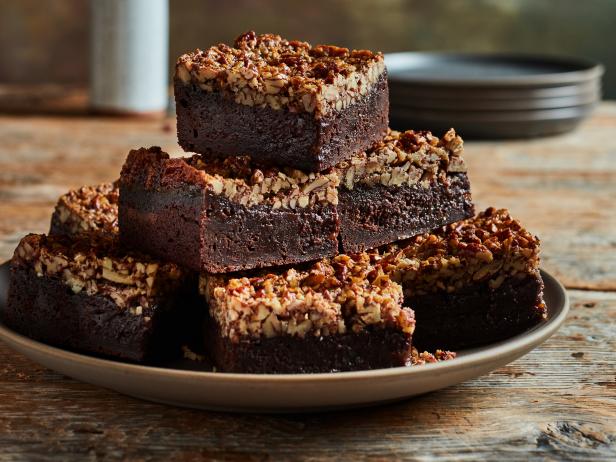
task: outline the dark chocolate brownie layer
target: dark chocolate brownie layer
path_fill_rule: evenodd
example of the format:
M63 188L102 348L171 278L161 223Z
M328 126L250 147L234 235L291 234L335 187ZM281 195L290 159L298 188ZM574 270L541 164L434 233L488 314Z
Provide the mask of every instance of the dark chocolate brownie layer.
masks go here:
M137 249L165 260L173 261L197 271L201 270L200 249L200 221L203 198L203 192L197 187L186 186L181 189L165 191L158 191L154 190L146 191L135 186L127 185L121 185L121 191L118 222L120 229L120 239L127 248Z
M522 277L508 277L497 289L492 289L487 281L466 286L460 290L451 293L442 291L414 296L410 294L405 297L405 304L413 308L416 318L416 327L413 338L414 346L421 350L433 350L437 348L456 350L473 347L505 339L521 333L544 320L544 315L542 294L543 290L543 282L538 272L533 275L519 275Z
M358 252L402 239L408 238L466 218L473 217L474 209L471 199L470 186L466 173L454 173L448 175L448 184L434 182L427 188L418 184L395 186L371 185L357 184L352 190L342 187L339 191L339 200L338 211L341 223L340 241L343 252L348 253Z
M337 254L338 216L334 205L325 205L299 209L273 209L267 206L254 206L249 208L232 202L222 196L208 195L202 219L201 238L201 254L202 268L211 273L217 273L298 263L318 259L325 255L333 255Z
M111 298L99 294L89 295L84 292L74 293L71 288L58 279L45 276L39 277L34 270L22 267L12 267L8 302L3 314L3 322L13 329L27 336L46 343L76 350L138 362L180 354L180 335L188 335L188 331L180 332L178 316L171 316L169 307L157 304L147 309L140 315L136 315L127 309L120 310ZM191 321L185 318L180 319L189 326Z
M131 151L122 171L120 185L119 223L121 241L130 248L135 248L198 271L218 273L278 265L293 264L335 255L338 250L337 177L334 173L306 175L298 171L261 170L253 167L245 157L204 163L199 156L183 159L171 159L157 147Z
M308 171L321 171L333 166L354 154L365 150L381 139L387 131L389 107L387 77L385 71L367 93L347 108L319 118L308 112L291 112L287 109L241 105L220 93L203 91L195 83L185 84L176 78L175 93L179 144L185 151L220 157L232 156L242 153L250 154L256 161L271 165L286 166Z
M158 192L122 188L119 220L122 242L132 248L137 248L162 258L177 262L197 271L202 270L212 273L236 271L245 269L296 263L318 259L325 255L336 255L338 223L335 205L326 205L300 209L273 209L267 206L258 206L247 207L233 202L221 196L193 192L185 195L182 190Z
M236 343L220 335L216 323L210 320L207 327L206 342L218 370L229 372L256 373L312 373L376 369L410 365L412 353L410 337L393 329L374 328L357 333L349 333L324 336L307 336L303 338L292 336L274 337Z

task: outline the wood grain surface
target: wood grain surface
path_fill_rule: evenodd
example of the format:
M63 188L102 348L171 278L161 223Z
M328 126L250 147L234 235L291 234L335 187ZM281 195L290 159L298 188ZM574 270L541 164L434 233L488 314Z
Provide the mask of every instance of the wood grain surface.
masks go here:
M224 460L352 459L471 460L616 460L616 137L616 103L604 103L591 120L573 134L537 140L467 143L466 150L474 196L479 207L506 207L543 241L543 266L567 285L572 301L571 314L560 331L549 341L525 357L486 376L412 400L376 408L326 414L279 416L229 414L188 410L143 402L75 381L38 366L0 343L0 460L199 460L205 458ZM157 145L177 155L174 120L134 120L106 118L0 117L0 262L9 258L20 237L29 232L46 232L55 198L71 187L115 179L130 147Z

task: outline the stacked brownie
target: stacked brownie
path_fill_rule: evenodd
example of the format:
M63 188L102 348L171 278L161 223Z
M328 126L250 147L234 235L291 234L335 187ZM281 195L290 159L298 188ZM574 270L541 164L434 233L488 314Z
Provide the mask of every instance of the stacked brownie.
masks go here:
M463 152L463 141L452 129L440 137L424 131L395 132L389 129L387 73L381 53L289 41L275 35L245 33L231 46L222 44L179 57L174 80L179 144L189 154L174 158L156 147L134 149L129 153L117 183L78 189L60 197L52 218L50 236L32 235L23 239L14 256L6 323L29 336L70 348L135 361L147 361L180 350L179 345L197 340L218 371L259 373L332 372L424 364L455 357L450 351L500 340L524 331L545 318L537 240L504 210L489 209L475 216Z
M339 229L337 188L339 181L335 172L307 173L292 169L257 168L248 156L209 160L199 156L172 159L158 148L131 151L121 171L119 220L121 240L129 247L136 247L163 258L170 259L195 270L217 273L303 262L337 254Z
M73 349L140 362L171 355L180 348L184 336L191 337L189 319L195 319L195 314L191 306L180 302L189 299L195 280L190 274L173 263L161 262L144 255L126 251L118 247L116 240L94 235L67 236L30 234L22 239L17 248L11 263L11 282L7 307L3 313L3 321L12 328L35 339Z
M381 249L378 257L385 273L403 287L406 303L414 309L418 326L414 335L414 343L421 348L431 350L436 348L461 349L501 340L516 335L542 321L547 315L543 300L543 283L539 271L539 241L504 209L489 208L473 218L457 222L430 233L392 244Z
M402 133L391 131L369 150L353 156L338 166L341 183L338 208L341 230L340 236L341 248L344 252L355 252L375 247L419 234L474 215L474 208L471 201L470 186L462 154L462 140L452 128L441 139L428 132L407 131Z
M233 47L223 44L180 56L176 67L175 84L179 143L186 152L196 152L212 157L231 157L247 152L258 162L309 171L325 170L380 141L387 131L389 106L387 76L382 54L364 50L354 51L334 46L310 46L307 42L285 40L274 34L257 35L251 31L237 38Z
M206 336L207 344L217 367L232 372L280 373L289 372L323 372L381 368L410 364L412 356L412 335L415 324L413 311L403 306L402 288L386 276L375 271L367 254L351 257L343 254L330 260L323 260L301 269L292 268L281 272L241 277L224 275L201 275L200 291L208 302L211 316Z

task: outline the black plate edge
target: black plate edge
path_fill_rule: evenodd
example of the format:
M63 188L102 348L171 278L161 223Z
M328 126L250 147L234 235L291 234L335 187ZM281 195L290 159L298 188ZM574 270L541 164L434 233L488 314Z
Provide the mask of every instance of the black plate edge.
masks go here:
M546 54L542 55L519 53L464 53L442 52L403 52L385 53L385 60L388 70L388 80L407 83L419 83L429 86L437 86L472 87L483 86L492 88L506 86L519 87L561 85L568 83L581 83L601 78L605 70L603 65L585 58ZM446 77L400 77L396 75L396 69L399 65L391 63L395 60L402 59L405 55L410 57L437 60L497 61L526 62L530 64L548 62L559 65L579 68L575 70L553 73L548 73L541 75L500 78L452 79L450 80Z

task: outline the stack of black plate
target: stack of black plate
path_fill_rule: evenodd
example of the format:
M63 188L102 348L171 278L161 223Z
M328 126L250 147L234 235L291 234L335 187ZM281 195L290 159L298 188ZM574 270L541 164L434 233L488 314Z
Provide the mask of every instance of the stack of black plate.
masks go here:
M583 59L512 55L445 54L404 52L388 54L385 58L389 75L390 103L390 125L397 129L428 129L439 133L453 126L464 137L487 138L510 138L540 136L565 132L574 128L591 113L601 97L602 66Z

